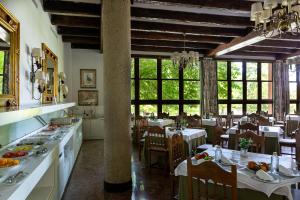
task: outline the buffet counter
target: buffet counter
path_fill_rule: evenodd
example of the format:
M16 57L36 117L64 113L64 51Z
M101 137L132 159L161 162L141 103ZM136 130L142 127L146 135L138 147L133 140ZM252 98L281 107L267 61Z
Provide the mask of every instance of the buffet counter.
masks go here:
M34 146L28 155L18 158L20 164L10 167L0 168L0 200L47 200L56 200L61 198L70 175L82 143L82 118L79 121L71 125L58 128L55 130L55 134L42 142L42 138L47 138L43 136L51 135L49 131L45 131L47 126L30 134L25 137L18 140L13 143L8 145L0 150L1 155L12 156L7 152L11 149L18 149L20 144L37 139L44 144Z

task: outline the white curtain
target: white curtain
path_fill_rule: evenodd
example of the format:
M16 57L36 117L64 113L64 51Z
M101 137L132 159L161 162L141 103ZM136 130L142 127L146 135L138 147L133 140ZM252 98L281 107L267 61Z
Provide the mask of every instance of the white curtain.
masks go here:
M279 60L274 63L273 64L273 72L274 70L273 77L273 93L274 115L277 120L284 120L284 113L289 113L289 105L290 101L289 96L289 68L288 64L286 64L281 60Z
M218 101L217 96L218 98L217 87L217 70L216 61L210 58L204 58L202 63L203 81L203 111L206 113L214 113L216 116L218 113Z

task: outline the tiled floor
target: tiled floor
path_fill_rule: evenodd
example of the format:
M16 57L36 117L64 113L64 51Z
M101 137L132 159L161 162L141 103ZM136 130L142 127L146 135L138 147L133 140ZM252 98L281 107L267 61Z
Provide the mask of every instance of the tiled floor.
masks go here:
M103 165L103 141L100 140L96 141L85 141L83 144L68 185L63 196L63 200L129 200L166 200L170 199L170 182L169 177L163 170L157 169L151 170L151 175L138 160L137 152L133 149L132 164L132 175L133 187L132 191L124 192L126 193L111 194L103 191L104 172Z

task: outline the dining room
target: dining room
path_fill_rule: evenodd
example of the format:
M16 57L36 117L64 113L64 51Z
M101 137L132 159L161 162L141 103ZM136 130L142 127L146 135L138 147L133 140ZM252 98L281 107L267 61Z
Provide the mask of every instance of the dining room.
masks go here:
M170 199L189 200L195 199L270 200L300 200L300 0L121 0L0 0L0 200L166 200Z

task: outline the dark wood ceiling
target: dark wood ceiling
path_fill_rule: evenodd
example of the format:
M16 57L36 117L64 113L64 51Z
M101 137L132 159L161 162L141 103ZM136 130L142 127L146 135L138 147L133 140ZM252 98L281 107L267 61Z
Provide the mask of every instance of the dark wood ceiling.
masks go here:
M166 52L183 51L184 42L187 50L197 51L202 54L207 55L220 45L228 43L234 39L242 38L251 32L253 25L249 18L252 1L240 0L223 0L221 1L209 0L134 0L131 9L131 36L132 50L147 52ZM48 0L43 0L43 9L51 15L51 23L57 26L58 34L62 35L63 41L71 43L72 48L100 49L101 33L101 4L80 3L70 1ZM280 39L267 39L232 52L228 53L229 55L252 56L264 56L273 57L274 59L283 58L290 54L298 52L300 48L300 37L290 35Z

